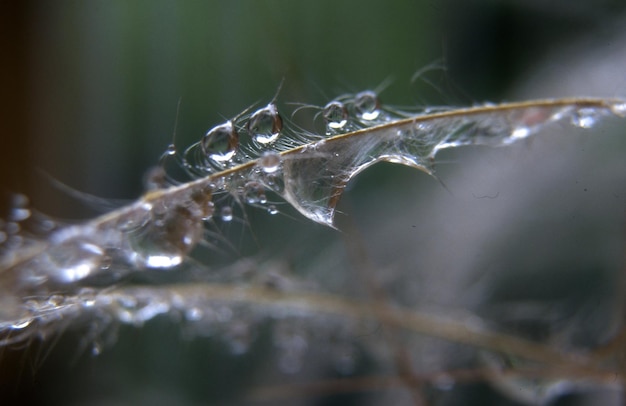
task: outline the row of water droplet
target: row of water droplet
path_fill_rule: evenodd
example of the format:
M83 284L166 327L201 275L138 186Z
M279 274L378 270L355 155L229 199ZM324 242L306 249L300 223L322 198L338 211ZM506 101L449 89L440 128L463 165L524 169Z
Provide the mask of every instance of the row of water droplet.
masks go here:
M207 131L200 141L188 148L183 155L183 164L195 174L212 173L257 158L267 151L277 152L286 147L293 147L304 144L319 136L315 134L297 134L291 129L284 127L284 121L275 103L271 102L266 106L248 115L243 114L214 127ZM335 135L387 122L393 118L389 110L383 108L376 93L372 91L364 91L355 95L343 96L322 107L315 107L325 122L325 136ZM252 140L247 146L241 143L246 139ZM280 143L281 138L288 138L289 142Z

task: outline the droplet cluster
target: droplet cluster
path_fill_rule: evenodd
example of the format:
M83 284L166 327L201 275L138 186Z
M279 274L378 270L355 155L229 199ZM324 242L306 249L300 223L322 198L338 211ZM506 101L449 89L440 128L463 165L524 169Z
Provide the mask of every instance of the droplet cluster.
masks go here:
M216 126L207 131L200 141L186 150L183 157L183 165L194 175L204 175L216 172L245 162L254 158L268 148L272 148L279 139L283 130L283 121L275 104L271 103L247 115L243 115Z
M0 264L5 263L10 263L15 253L21 250L26 250L38 245L40 240L50 234L59 227L58 223L54 221L49 217L31 208L29 200L24 194L12 194L9 200L9 209L5 219L0 219Z

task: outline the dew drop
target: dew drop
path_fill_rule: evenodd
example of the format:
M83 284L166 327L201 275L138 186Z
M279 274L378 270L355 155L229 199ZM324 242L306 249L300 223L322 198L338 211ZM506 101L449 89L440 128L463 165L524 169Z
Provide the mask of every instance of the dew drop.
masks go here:
M338 101L332 101L325 106L322 113L327 126L330 130L340 130L347 124L348 112L344 104Z
M93 356L97 356L101 354L102 350L102 345L98 342L94 342L91 347L91 355Z
M56 295L56 294L50 296L47 301L47 304L55 308L61 307L64 301L64 297L61 295Z
M80 251L76 253L78 261L75 262L74 265L66 268L63 276L64 282L71 282L80 280L85 278L91 274L95 270L99 267L99 264L104 255L104 251L97 245L89 243L81 243L79 247Z
M158 252L147 254L140 262L144 265L149 268L159 268L163 269L170 268L174 267L182 263L183 256L175 253L167 252L160 253Z
M206 133L201 142L203 153L211 159L218 162L225 162L231 160L235 154L238 147L239 137L231 121L229 121L213 128Z
M166 147L165 155L172 156L176 154L176 148L174 144L169 144L167 148Z
M255 141L262 144L268 144L277 140L283 127L282 119L277 110L276 106L272 102L265 107L255 112L251 115L246 127Z
M233 220L233 212L231 207L229 206L225 206L223 207L222 207L220 215L221 215L221 220L225 222L229 222Z
M335 370L341 374L346 375L353 373L356 367L357 359L357 355L354 348L350 345L345 343L342 344L338 343L333 345L331 349L332 353L332 357Z
M279 211L278 210L275 205L271 205L269 206L268 206L267 210L269 214L274 215L278 214Z
M96 303L96 291L92 288L83 288L78 292L78 296L81 301L82 306L85 307L93 307Z
M572 124L578 127L587 129L592 127L597 121L599 117L599 113L597 109L591 108L579 108L572 114L571 119Z
M281 157L279 153L272 151L268 151L263 154L259 159L259 165L263 171L263 172L268 173L272 173L276 172L279 168L281 163Z
M200 308L196 307L191 307L185 311L185 318L189 321L197 321L203 318L203 312Z
M77 241L71 241L49 249L41 259L46 261L46 272L48 277L57 283L68 284L82 280L92 275L100 269L101 263L105 255L104 250L99 246L87 241L75 242Z
M203 228L202 217L202 211L198 209L197 204L191 202L170 207L153 208L147 221L141 226L135 229L127 231L132 249L130 260L139 266L164 269L179 265L202 237Z
M354 107L359 117L364 120L369 121L375 120L379 117L380 113L380 109L379 100L376 94L372 91L364 91L356 95L354 101Z
M248 324L242 321L235 321L229 325L224 337L233 355L242 355L246 353L252 343L253 338L251 328Z
M33 319L25 319L14 323L9 326L13 329L23 329L27 327L31 324L32 320Z
M522 126L514 129L511 134L511 139L514 140L522 139L528 137L531 133L530 127L526 127Z
M214 202L212 201L207 201L205 211L206 215L202 217L202 219L203 221L207 221L211 219L213 215L215 208Z
M618 116L622 117L626 117L626 102L620 102L616 103L613 103L610 107L612 113Z
M509 139L504 140L505 145L527 137L538 131L540 128L548 122L556 120L552 109L530 107L519 111L514 111L510 113L509 118L511 125L513 128Z
M11 210L11 211L8 216L9 220L13 221L18 222L25 220L29 218L31 214L31 212L29 209L20 207L16 207Z
M262 204L268 201L265 194L265 189L261 183L254 181L252 181L245 184L244 189L245 199L247 203L251 204L260 203Z
M280 354L279 361L279 368L285 373L292 374L298 372L301 368L303 358L308 349L308 342L304 333L286 321L277 325L274 331L273 342Z

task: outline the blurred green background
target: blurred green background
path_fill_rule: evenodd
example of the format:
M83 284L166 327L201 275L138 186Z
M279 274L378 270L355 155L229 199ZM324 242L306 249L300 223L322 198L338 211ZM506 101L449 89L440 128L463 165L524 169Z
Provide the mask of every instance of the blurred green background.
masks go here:
M621 1L559 1L548 4L538 1L399 1L395 2L279 1L131 1L39 1L3 2L4 88L3 111L6 115L2 153L2 184L13 190L24 191L53 214L71 217L76 213L58 193L41 193L46 183L32 168L38 168L76 189L109 198L138 196L143 171L155 161L173 137L178 100L181 104L175 140L182 147L198 139L209 128L254 103L269 101L284 79L279 101L322 105L339 94L373 88L391 78L391 85L382 93L383 101L399 105L434 103L468 104L477 101L497 101L506 96L513 82L557 48L591 32L601 34L624 6ZM448 70L429 78L439 87L444 97L422 82L409 83L414 72L439 60Z
M41 173L46 173L77 190L108 198L135 198L141 193L143 172L157 161L176 131L176 144L182 147L198 140L210 128L255 103L268 103L284 80L278 101L323 105L337 95L376 87L391 77L391 83L382 94L382 101L397 105L466 104L511 98L528 71L547 58L585 38L610 41L612 31L624 20L625 3L621 0L557 1L480 1L476 0L420 1L159 1L8 1L0 1L0 29L2 45L1 90L0 186L6 191L26 193L40 210L60 218L82 218L94 213L53 187ZM60 365L65 358L59 354L41 367L26 366L19 354L8 354L0 375L3 389L33 404L81 404L97 395L88 391L98 387L102 369L116 364L95 358L75 369ZM172 376L150 368L172 369L168 363L127 369L124 388L115 379L101 388L104 397L128 401L134 385L145 388L169 382L173 393L189 391L172 399L202 403L201 383L171 382ZM413 73L439 60L446 69L429 74L435 88L420 80L410 83ZM119 354L133 353L132 341L120 341ZM174 333L162 340L177 343L178 335ZM373 180L391 181L381 172ZM86 376L74 377L75 371L89 371ZM556 71L570 68L556 61ZM203 354L223 362L219 354ZM87 382L82 389L71 382ZM219 386L210 395L218 399ZM194 351L178 348L188 356ZM134 401L147 403L150 396Z

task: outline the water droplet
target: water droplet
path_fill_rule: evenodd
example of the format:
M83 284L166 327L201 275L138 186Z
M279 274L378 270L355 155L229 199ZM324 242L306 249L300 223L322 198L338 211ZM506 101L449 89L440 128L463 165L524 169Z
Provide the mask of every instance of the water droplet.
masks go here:
M189 321L196 321L200 320L203 316L203 312L200 308L194 307L190 308L185 311L185 318Z
M90 276L95 272L100 269L101 262L105 256L104 250L99 246L90 242L83 242L71 241L54 247L48 250L44 255L48 262L46 273L54 282L66 284L73 283L84 279Z
M348 112L344 104L338 101L332 101L325 106L322 113L327 125L330 130L339 130L343 128L347 123L348 116Z
M274 215L278 214L279 211L278 210L275 205L271 205L269 206L268 206L267 210L269 214Z
M379 100L375 92L371 91L364 91L356 95L354 101L354 107L357 113L361 119L368 121L376 120L379 116L380 112L380 107Z
M63 303L64 301L64 297L61 295L51 295L48 299L46 303L54 308L60 307Z
M96 303L96 291L92 288L83 288L78 292L78 296L81 301L83 307L93 307Z
M220 213L222 221L227 222L228 222L232 221L233 217L233 212L231 207L229 206L225 206L221 208L221 213Z
M9 214L8 219L12 221L19 222L25 220L29 218L31 214L31 212L29 209L25 208L15 207L17 208L13 208Z
M531 131L529 127L516 127L511 134L511 138L515 140L521 139L525 138L531 134Z
M306 337L300 329L285 320L281 322L275 327L273 339L274 345L279 351L280 356L279 361L279 368L285 373L292 374L298 372L301 368L303 358L308 349L308 342Z
M137 306L137 301L134 297L126 295L122 295L117 297L117 302L124 308L132 309L133 308Z
M102 351L102 347L100 343L99 342L95 342L92 344L91 351L92 356L96 356L100 355Z
M71 282L83 279L91 274L93 270L97 268L100 260L104 256L104 251L97 245L89 243L81 243L79 247L80 251L76 255L82 258L79 260L75 261L73 266L66 268L63 276L64 282Z
M25 319L16 322L11 325L10 328L15 329L23 329L27 327L31 324L32 320L33 319Z
M38 222L36 224L36 230L41 233L47 233L53 230L57 225L54 221L48 218L40 218Z
M542 126L551 121L555 120L554 115L555 113L553 109L530 107L517 111L513 111L509 113L509 120L513 129L511 133L510 139L504 140L505 145L516 141L527 137L538 131Z
M206 204L206 211L207 215L202 218L202 220L207 221L211 219L215 209L215 206L213 201L208 201Z
M165 154L171 156L175 155L177 151L176 152L176 148L174 144L169 144L167 148L166 149Z
M281 157L279 153L272 151L268 151L263 154L259 159L259 165L263 171L263 172L268 173L274 173L279 169L281 161Z
M613 114L614 114L621 117L626 117L626 102L616 102L618 103L613 103L610 108Z
M241 321L235 321L229 325L227 330L225 333L224 338L229 346L232 354L235 355L241 355L247 352L253 340L253 333L248 323Z
M271 103L255 112L251 115L246 127L255 141L262 144L266 144L274 142L279 136L283 126L282 119L273 103Z
M187 202L187 205L177 205L173 207L163 207L153 208L147 221L141 226L128 231L130 244L132 248L129 259L137 265L152 268L169 268L179 265L183 260L186 254L190 252L202 237L203 230L202 211L193 202Z
M7 239L7 235L4 231L0 231L0 244L4 243Z
M223 162L231 160L235 154L238 147L239 137L231 121L229 121L213 128L206 133L201 142L201 146L204 154L214 161Z
M260 203L262 204L268 201L265 194L265 189L261 183L254 181L252 181L245 184L244 189L245 199L247 203L251 204Z
M587 129L592 127L597 121L599 117L599 113L597 109L593 108L579 108L572 114L571 119L572 124L578 127Z
M356 367L357 361L357 355L352 345L345 343L342 344L338 343L331 348L332 354L333 363L336 371L342 374L347 375L353 373Z

